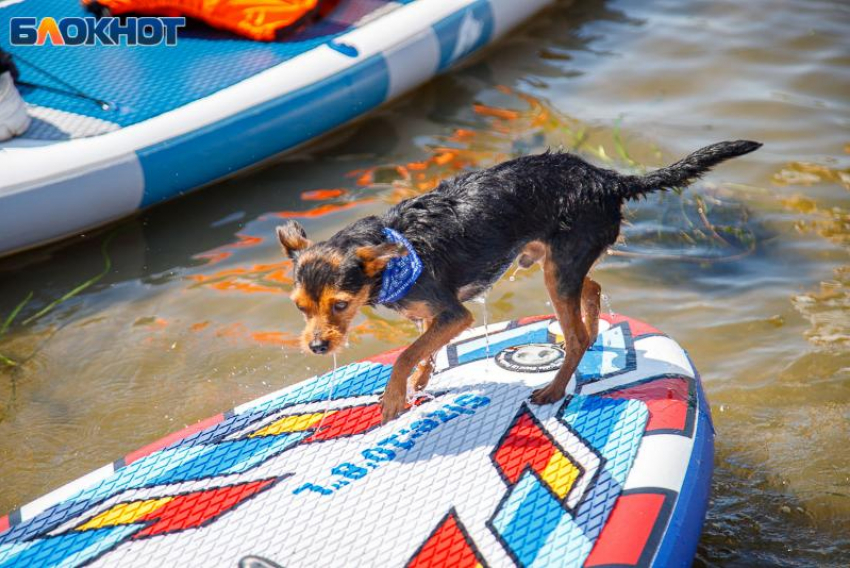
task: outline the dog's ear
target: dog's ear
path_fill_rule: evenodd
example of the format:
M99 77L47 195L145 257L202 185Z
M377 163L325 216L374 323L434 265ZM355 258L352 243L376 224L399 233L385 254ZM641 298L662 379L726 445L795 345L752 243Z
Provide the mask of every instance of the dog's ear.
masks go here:
M297 221L291 220L284 225L278 226L276 229L278 239L284 251L289 257L294 259L300 251L312 245L311 241L307 239L305 230Z
M364 271L368 277L373 277L385 268L387 264L391 259L401 257L407 255L407 250L403 245L396 243L386 243L378 245L360 247L356 250L356 254L363 264Z

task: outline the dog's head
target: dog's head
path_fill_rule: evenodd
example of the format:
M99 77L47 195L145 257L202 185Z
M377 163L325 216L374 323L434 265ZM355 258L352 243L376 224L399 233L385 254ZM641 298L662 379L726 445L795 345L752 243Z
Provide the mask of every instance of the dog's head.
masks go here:
M351 321L362 306L369 304L384 269L391 259L406 254L406 250L398 245L391 243L346 248L325 242L315 243L309 240L303 227L295 221L277 227L277 235L284 252L293 259L294 288L290 297L305 317L306 326L301 338L302 349L317 354L328 354L336 352L344 345Z

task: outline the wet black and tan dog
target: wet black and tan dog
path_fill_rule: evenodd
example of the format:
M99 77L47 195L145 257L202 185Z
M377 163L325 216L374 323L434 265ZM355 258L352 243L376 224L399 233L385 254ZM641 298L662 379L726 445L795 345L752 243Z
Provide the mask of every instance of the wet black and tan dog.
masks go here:
M416 389L424 388L431 374L434 354L474 321L463 303L485 292L517 258L522 266L542 263L546 287L564 333L566 359L551 383L531 394L532 403L545 404L560 400L582 356L597 335L601 287L587 276L596 259L619 238L622 203L652 191L684 186L722 161L757 150L761 143L737 140L708 146L672 165L641 176L624 175L589 164L569 153L547 153L520 158L444 181L429 193L399 203L381 216L371 216L353 223L322 243L311 243L299 223L292 221L276 230L282 247L294 261L295 286L291 297L307 320L302 339L304 348L318 354L332 353L343 346L350 322L362 306L380 303L424 324L424 333L398 357L383 396L383 421L389 421L405 410L408 378Z

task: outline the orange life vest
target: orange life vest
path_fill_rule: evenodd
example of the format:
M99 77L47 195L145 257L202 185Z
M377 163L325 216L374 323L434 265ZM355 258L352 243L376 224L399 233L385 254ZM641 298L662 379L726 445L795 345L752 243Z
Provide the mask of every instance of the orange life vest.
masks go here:
M259 41L270 41L275 40L279 31L298 24L317 13L319 9L320 0L82 0L83 4L95 12L103 12L103 7L112 15L134 14L154 16L182 16L203 21L211 26L229 31Z

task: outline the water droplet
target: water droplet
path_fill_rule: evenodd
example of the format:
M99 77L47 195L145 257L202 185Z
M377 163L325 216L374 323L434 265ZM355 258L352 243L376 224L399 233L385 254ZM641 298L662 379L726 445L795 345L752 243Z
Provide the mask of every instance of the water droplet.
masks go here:
M613 314L614 313L613 309L611 305L609 296L603 293L601 296L602 302L604 304L606 312L609 314Z
M511 274L510 273L509 280L510 282L514 282L516 279L516 275L522 268L518 263Z
M326 418L330 408L336 382L337 364L336 352L332 354L333 360L333 371L329 382L330 386L326 403L323 415L317 426L315 431L318 432L321 428L323 423Z
M482 295L472 300L482 305L483 318L484 329L485 343L485 354L486 358L490 359L490 346L488 324L488 316L486 298L486 294L482 294Z

